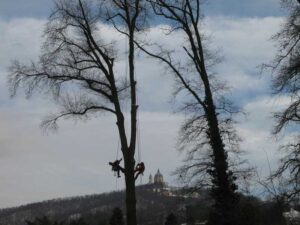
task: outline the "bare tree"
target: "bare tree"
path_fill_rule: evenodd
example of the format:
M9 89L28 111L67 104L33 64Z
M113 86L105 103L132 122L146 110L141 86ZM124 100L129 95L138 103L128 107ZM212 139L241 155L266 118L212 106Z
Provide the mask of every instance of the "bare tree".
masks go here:
M183 46L185 57L181 55L179 60L174 53L174 49L168 50L163 46L158 46L156 50L151 49L145 45L136 43L145 53L157 59L166 66L167 70L173 74L175 78L176 86L175 95L183 94L185 96L182 108L187 114L187 119L181 130L181 147L188 151L188 164L184 171L192 171L196 177L203 176L201 180L207 181L212 185L211 194L215 202L213 211L210 217L210 224L235 224L234 219L234 212L238 199L236 192L237 186L235 183L235 178L229 168L228 161L228 151L235 151L238 144L238 138L235 132L231 115L237 111L232 105L232 103L224 98L224 93L225 85L217 80L214 75L208 73L207 67L214 65L215 61L213 56L203 45L203 35L200 31L201 23L200 4L201 0L148 0L152 7L154 14L169 22L168 36L174 32L180 32L184 35L186 42ZM199 153L205 151L205 154Z
M300 32L299 28L300 24L299 20L300 16L300 6L297 2L289 1L282 1L291 11L290 15L287 19L281 30L272 39L277 42L279 46L278 54L271 65L264 65L267 67L271 68L273 73L275 74L273 81L273 89L276 94L289 94L291 101L290 105L283 111L275 114L275 117L277 121L277 125L274 130L274 133L277 134L286 126L292 123L298 124L300 120L299 111L300 102L299 95L299 88L300 84L298 80L299 79L300 59Z
M272 170L270 161L268 156L266 152L266 161L267 161L269 176L268 174L267 179L261 179L260 175L257 170L256 172L257 182L263 189L263 191L262 195L264 195L268 197L268 199L275 202L281 214L284 212L286 203L287 203L287 191L285 183L281 176L274 175Z
M138 107L137 102L134 63L135 48L134 43L135 33L141 29L145 16L142 0L97 0L93 1L81 0L58 0L55 5L55 9L50 17L45 30L45 40L39 61L30 65L24 65L17 61L10 68L9 84L11 93L14 97L18 88L22 87L29 98L35 92L52 94L55 100L61 107L61 111L48 117L43 121L42 126L46 128L57 128L57 122L62 118L84 118L96 113L109 113L115 116L124 160L124 170L126 187L127 225L136 225L136 202L134 173L137 126L137 113ZM129 82L124 82L125 78L120 74L116 74L115 65L117 57L117 52L112 41L106 41L101 38L101 23L112 23L118 32L125 35L128 41L128 54ZM120 104L129 97L131 109L130 124L130 133L126 134L124 113Z
M290 13L282 26L280 31L275 35L273 36L273 40L278 44L278 52L272 63L263 65L264 69L270 69L273 75L272 88L275 95L288 97L290 101L287 107L283 110L274 114L276 122L273 132L276 135L282 132L284 128L291 126L298 126L300 121L300 98L299 96L300 84L299 80L300 76L300 5L298 1L294 0L282 0L283 6L287 8ZM287 192L287 198L294 198L299 196L299 174L300 170L299 145L299 135L295 135L290 143L280 148L283 151L285 151L285 155L281 160L281 164L276 172L271 177L280 177L286 181L284 181Z
M295 139L294 142L291 142L281 147L280 150L284 152L285 156L280 159L280 164L277 170L271 174L268 180L279 180L281 183L280 188L284 190L281 195L289 202L299 202L300 192L300 146L299 139Z

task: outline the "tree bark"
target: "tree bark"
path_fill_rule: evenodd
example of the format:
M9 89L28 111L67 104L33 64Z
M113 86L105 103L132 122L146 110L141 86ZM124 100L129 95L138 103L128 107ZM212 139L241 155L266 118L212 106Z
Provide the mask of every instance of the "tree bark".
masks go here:
M136 199L134 171L135 165L135 160L134 158L136 146L137 120L137 111L138 105L137 107L136 92L136 83L135 79L134 56L135 52L134 45L134 29L129 31L129 57L128 55L129 70L131 98L131 130L130 145L128 149L128 153L125 162L125 173L126 193L126 197L127 219L127 225L137 225L136 210Z
M228 169L228 158L222 138L220 134L219 126L215 108L212 98L211 99L207 98L207 114L206 112L209 130L208 128L207 134L213 153L212 157L213 167L212 165L213 171L210 171L212 177L213 187L211 191L212 197L216 200L215 202L214 209L211 213L210 218L210 223L216 225L235 225L234 213L237 200L237 196L235 192L237 188L233 181L234 179L232 175Z
M134 169L134 164L135 166L134 158L132 157L127 157L125 160L125 173L126 193L126 215L127 215L126 219L127 225L135 225L137 224L136 213L136 197L135 188Z

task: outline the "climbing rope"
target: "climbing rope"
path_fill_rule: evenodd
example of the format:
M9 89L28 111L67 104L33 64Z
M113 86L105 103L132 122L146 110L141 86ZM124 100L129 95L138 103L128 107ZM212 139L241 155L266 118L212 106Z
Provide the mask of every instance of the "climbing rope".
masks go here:
M138 159L138 163L141 163L142 161L142 153L141 149L142 151L141 137L140 120L139 109L137 112L137 147ZM140 184L142 184L142 177L144 176L140 176ZM137 93L137 106L138 104L138 95Z
M117 146L116 155L116 159L114 160L118 160L119 156L120 144L120 140L118 137ZM117 173L118 172L114 171L114 176L116 177L115 180L115 186L116 186L115 190L118 191L118 180Z
M139 164L142 162L141 145L140 119L139 114L139 110L137 110L137 119L136 117L137 122L136 126L137 132L136 134L137 136L136 150L137 154L137 163ZM122 104L123 111L125 115L124 114L125 122L125 133L128 134L130 129L129 128L129 119L128 100L126 99L125 98ZM129 65L125 56L125 83L125 87L128 87L129 81L128 82L129 69ZM121 146L120 139L119 137L118 140L116 155L116 160L120 159L119 158L120 144ZM125 52L128 53L127 37L126 39L125 37ZM138 105L139 100L138 99L138 89L136 89L136 104ZM116 177L116 190L118 187L118 177ZM140 177L140 184L142 184L142 176L138 176ZM135 61L134 63L134 68L135 66Z

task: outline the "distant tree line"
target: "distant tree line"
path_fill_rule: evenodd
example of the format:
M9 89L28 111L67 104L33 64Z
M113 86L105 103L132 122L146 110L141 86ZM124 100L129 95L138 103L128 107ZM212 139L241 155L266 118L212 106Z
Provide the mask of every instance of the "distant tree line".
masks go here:
M282 209L278 207L277 201L263 201L255 197L247 196L240 196L240 199L237 212L235 219L239 225L285 225L286 221L282 215ZM154 225L158 224L171 225L178 225L184 223L190 225L194 225L198 223L205 223L209 218L209 214L211 205L204 204L201 202L196 203L198 204L186 205L183 212L177 210L167 209L168 213L163 213L161 220L144 220L138 224L145 224ZM80 218L71 220L59 220L61 221L50 219L45 216L36 218L31 221L26 221L26 225L123 225L125 224L122 210L117 207L112 210L109 214L102 214L102 216L96 215L86 215Z

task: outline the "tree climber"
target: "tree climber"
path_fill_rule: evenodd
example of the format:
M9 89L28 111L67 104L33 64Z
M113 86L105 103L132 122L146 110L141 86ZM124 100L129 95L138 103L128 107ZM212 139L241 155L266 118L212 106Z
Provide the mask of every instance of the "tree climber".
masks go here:
M136 173L135 176L135 181L141 173L143 176L143 172L145 171L145 166L143 162L137 164L135 169L134 172Z
M120 175L120 170L123 174L124 172L124 167L123 169L120 165L121 160L122 162L122 157L120 160L116 160L113 162L109 162L109 165L113 166L112 167L112 171L117 172L117 174L118 178L122 177Z

